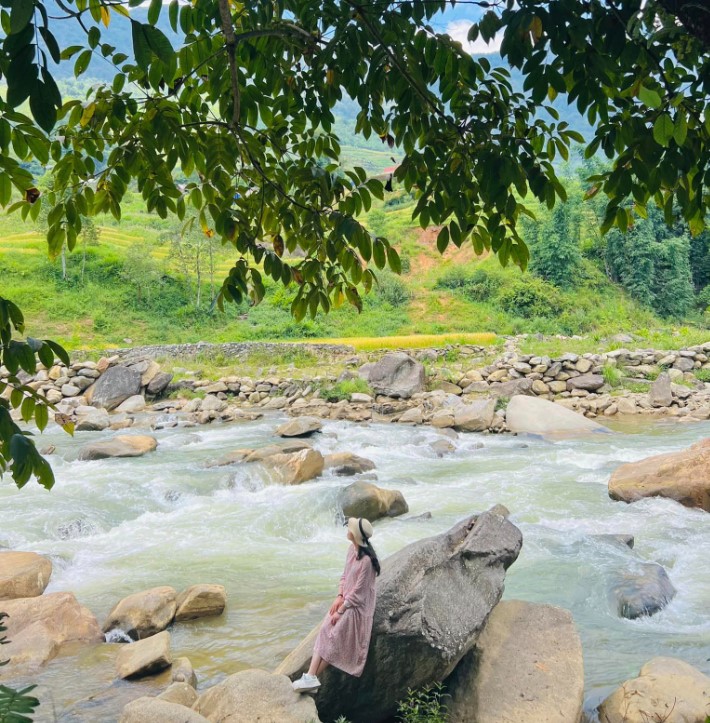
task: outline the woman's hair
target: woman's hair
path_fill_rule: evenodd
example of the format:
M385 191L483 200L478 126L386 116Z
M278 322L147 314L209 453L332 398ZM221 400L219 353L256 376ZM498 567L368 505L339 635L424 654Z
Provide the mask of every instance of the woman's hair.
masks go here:
M366 540L365 545L358 545L357 560L361 559L363 555L368 556L370 559L377 576L379 576L381 571L381 566L376 552L368 540Z

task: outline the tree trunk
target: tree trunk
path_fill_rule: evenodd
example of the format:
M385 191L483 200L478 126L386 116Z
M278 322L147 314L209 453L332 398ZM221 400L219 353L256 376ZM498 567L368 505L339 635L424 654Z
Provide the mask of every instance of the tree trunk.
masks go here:
M66 255L66 248L62 247L61 255L62 275L62 279L66 281L67 279Z

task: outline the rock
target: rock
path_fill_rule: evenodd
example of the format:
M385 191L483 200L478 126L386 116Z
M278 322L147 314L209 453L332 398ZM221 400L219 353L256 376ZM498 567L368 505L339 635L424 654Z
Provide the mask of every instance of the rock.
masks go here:
M407 513L409 508L401 492L397 490L388 490L380 488L373 484L362 481L358 481L346 487L340 494L338 501L345 517L364 517L372 522L383 517L394 517Z
M174 682L164 691L158 695L158 699L188 707L192 707L198 696L194 686L184 682Z
M227 598L224 586L215 584L197 584L189 587L178 596L176 601L177 607L174 619L177 622L203 617L221 615L226 606Z
M550 393L550 386L541 380L537 379L533 381L532 390L535 394L540 395L545 395Z
M253 449L240 449L232 451L212 462L206 466L223 466L240 462L258 462L263 461L269 457L280 454L289 454L307 449L313 449L308 442L292 441Z
M488 393L495 398L510 398L516 395L533 395L532 386L533 382L527 378L521 378L506 382L493 384L489 386Z
M421 407L415 407L405 411L399 418L397 421L404 424L413 424L418 425L423 423L423 413Z
M170 648L170 632L163 631L141 640L121 646L116 659L116 669L118 677L122 679L143 677L157 673L169 667L173 661Z
M0 552L0 600L35 597L41 595L47 586L52 572L52 564L49 559L32 552L10 551Z
M581 375L567 380L567 387L568 391L579 389L587 391L596 391L604 385L604 379L602 375L596 374L583 374Z
M341 476L350 476L367 472L375 469L375 463L368 459L349 452L340 452L324 456L324 468L333 470L334 474Z
M367 394L355 392L350 395L350 401L353 403L362 403L367 404L372 403L373 400L371 396Z
M288 678L284 675L275 675L259 669L250 669L233 674L217 685L202 693L192 708L211 721L218 721L228 723L318 723L318 715L313 698L309 695L300 694L294 691Z
M155 450L157 446L157 441L154 437L146 435L118 435L110 439L94 442L83 447L80 451L78 459L83 461L98 460L107 458L124 457L138 457Z
M502 594L505 571L517 558L522 544L521 532L502 515L498 509L465 519L446 533L414 542L383 561L381 574L377 580L377 603L370 646L365 670L359 679L329 667L322 675L317 701L320 718L329 721L343 715L354 723L379 723L396 713L397 702L406 697L408 689L443 680L453 671L459 661L475 644L493 607L497 604ZM310 659L318 627L282 663L276 671L296 678L305 669Z
M190 660L186 657L181 657L174 660L171 669L171 681L179 683L186 683L195 689L197 686L197 678Z
M320 432L322 428L322 424L320 420L314 417L303 416L294 418L278 427L274 433L278 436L290 438L294 437L299 438L312 436L315 432Z
M58 592L33 597L2 601L1 608L9 616L3 621L8 630L3 634L10 642L2 647L2 659L12 659L12 667L23 665L38 666L55 657L64 645L78 643L101 643L103 639L97 620L88 609L80 605L73 594L66 592Z
M365 364L360 370L376 393L396 398L409 398L415 394L425 391L426 385L426 373L422 364L404 352L391 352L384 355L382 359L370 366Z
M119 601L109 613L102 629L106 633L112 630L119 629L134 640L138 640L150 637L163 630L173 621L177 608L175 588L167 586L162 586L135 593Z
M79 406L75 411L77 421L75 427L75 431L102 431L108 428L111 422L107 409L100 409L90 406Z
M559 404L538 398L518 395L511 399L506 410L506 422L511 432L548 436L561 437L572 436L594 432L609 432L607 428Z
M677 358L673 365L674 368L679 370L682 372L688 372L694 370L694 363L693 359L686 357L682 356Z
M447 681L447 688L451 698L448 704L448 721L455 723L574 723L581 720L584 688L584 674L581 642L570 612L555 606L511 600L501 602L494 608L474 649L467 654Z
M321 475L324 468L324 456L319 452L310 448L289 454L276 454L266 457L262 463L273 470L278 481L283 484L293 485L303 483Z
M82 391L77 385L66 383L61 386L61 392L64 397L74 397L78 395Z
M169 701L163 699L144 696L133 701L124 707L119 723L207 723L207 719L183 704Z
M132 396L139 394L141 386L141 376L139 372L121 365L117 365L106 370L89 391L89 401L94 406L105 408L110 411Z
M143 411L146 407L145 399L141 394L137 394L128 398L116 407L116 411L120 413L130 413L128 414L137 413Z
M666 723L703 723L710 714L710 678L692 666L676 658L657 657L645 664L641 669L638 677L625 682L613 693L603 701L599 707L600 719L606 723L648 723L652 721L662 721Z
M673 397L671 387L671 378L667 372L662 372L651 385L648 394L649 401L653 407L670 407L673 401Z
M638 571L625 570L617 574L612 593L617 604L618 613L622 618L633 619L647 615L652 615L665 607L675 596L676 592L664 568L656 563L643 563Z
M440 390L445 392L457 395L462 395L462 388L456 384L445 380L440 380L433 385L432 389L436 390Z
M492 425L496 403L494 399L476 401L472 403L459 405L454 408L454 429L458 431L467 432L479 432L487 430Z
M620 397L616 399L617 410L619 415L625 415L636 414L637 411L635 402L631 399Z
M430 421L431 426L439 429L452 428L454 424L454 409L440 409L433 414Z
M592 369L593 365L592 361L588 359L584 358L579 358L575 365L575 369L583 375L588 373Z
M634 536L630 534L598 534L591 536L596 539L618 545L622 545L631 549L633 549L635 542Z
M201 412L206 413L212 412L219 413L225 410L229 404L224 400L214 395L208 394L202 401L200 408Z
M435 452L438 457L442 457L447 454L452 453L456 451L456 446L450 441L446 439L442 439L434 441L430 444L430 448Z
M688 507L698 507L710 513L710 438L706 438L685 450L653 456L639 461L622 465L615 470L609 481L609 496L613 499L628 502L633 502L646 497L659 496L672 499Z
M159 371L148 384L146 388L146 392L151 395L160 395L169 385L173 378L173 374L165 372Z

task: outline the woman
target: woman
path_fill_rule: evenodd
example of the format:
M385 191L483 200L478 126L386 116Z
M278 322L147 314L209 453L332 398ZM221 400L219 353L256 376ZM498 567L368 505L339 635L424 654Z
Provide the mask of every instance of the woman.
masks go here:
M369 521L363 518L349 518L347 525L348 531L347 538L352 544L347 553L345 568L340 580L338 595L323 620L314 648L314 652L308 672L303 674L301 678L293 683L294 690L301 692L312 692L320 687L319 675L330 665L358 678L363 672L370 640L376 599L375 577L380 574L380 564L376 554L369 541L373 534L373 528Z

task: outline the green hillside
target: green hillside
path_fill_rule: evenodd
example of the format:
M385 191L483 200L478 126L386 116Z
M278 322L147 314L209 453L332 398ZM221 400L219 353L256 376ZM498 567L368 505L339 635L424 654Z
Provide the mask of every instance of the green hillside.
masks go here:
M330 316L296 323L289 314L292 291L270 284L265 301L256 307L230 305L224 314L213 308L212 298L234 258L231 247L223 247L199 231L180 237L179 226L141 212L138 195L128 199L120 226L110 217L97 219L98 239L81 238L74 252L66 256L66 279L59 259L49 260L40 229L32 224L23 225L17 216L0 216L0 270L3 280L2 294L18 303L27 315L29 334L54 338L71 348L99 348L129 344L266 339L305 339L453 333L498 333L588 334L596 338L632 331L647 336L676 327L704 324L698 305L690 302L683 317L662 318L611 282L597 256L599 243L593 207L570 204L573 217L564 231L579 252L571 284L551 283L536 266L536 258L544 258L545 248L534 241L536 236L550 236L553 216L538 208L539 223L524 227L533 252L532 272L500 267L496 258L476 255L470 245L447 249L442 259L436 247L437 228L423 230L412 225L413 198L398 189L382 203L377 203L364 218L375 233L387 235L397 243L405 269L401 279L388 272L379 272L380 286L366 297L362 315L350 308L335 309ZM198 304L198 257L200 279Z

